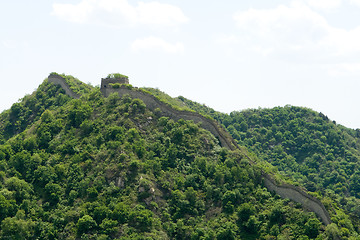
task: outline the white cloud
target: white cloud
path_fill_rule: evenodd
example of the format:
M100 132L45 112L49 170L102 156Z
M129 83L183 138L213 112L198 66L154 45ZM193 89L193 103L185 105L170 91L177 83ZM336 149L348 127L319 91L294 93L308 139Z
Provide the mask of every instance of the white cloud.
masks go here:
M214 40L218 43L223 44L234 44L239 43L239 39L238 36L234 35L228 35L224 34Z
M356 6L360 7L360 0L349 0L350 4L356 5Z
M174 44L169 43L164 40L160 38L154 37L149 37L141 39L137 39L132 43L131 47L133 50L137 52L145 50L160 50L165 52L168 53L174 54L179 53L183 53L184 51L184 47L182 43L178 42Z
M315 8L320 9L326 9L324 10L334 9L340 7L342 3L342 0L306 0L307 4Z
M139 2L134 6L130 4L127 0L83 0L78 4L64 4L54 3L52 15L54 15L64 20L77 23L94 23L117 27L127 25L139 25L172 26L179 24L188 22L189 20L178 6L156 2Z
M324 38L322 42L323 46L325 46L332 47L334 50L333 54L336 56L352 56L356 54L357 56L360 52L360 27L350 30L341 29L335 28L331 28L331 30L328 35Z
M341 63L337 63L321 64L319 65L320 69L321 69L326 72L331 76L336 77L343 77L341 78L350 77L356 77L356 79L359 77L360 73L360 63L343 63L339 62Z
M286 45L303 45L320 39L328 32L328 26L326 20L320 15L313 11L307 6L299 4L294 6L289 7L281 5L274 9L269 9L263 10L253 9L235 14L234 19L240 29L244 30L253 35L266 38L272 44L276 44L278 41L282 46L285 42Z
M5 48L9 49L13 49L17 48L17 44L13 41L4 40L3 42L2 40L2 44Z
M155 2L146 3L140 2L137 8L139 18L138 19L139 22L145 24L166 25L170 26L179 23L184 23L188 21L187 17L183 13L180 8L172 5Z
M1 45L7 49L22 49L27 48L29 47L29 43L25 40L20 41L18 40L7 39L2 41L1 40Z
M62 19L72 22L79 23L83 23L87 21L90 14L93 12L94 8L95 7L90 4L90 1L83 1L76 5L70 4L60 4L54 3L53 6L53 10L52 14L57 16Z
M350 30L343 29L331 26L324 17L303 3L298 1L293 3L289 6L281 5L273 9L250 9L246 11L239 12L234 15L234 19L238 27L241 31L237 37L241 46L260 55L276 57L288 62L295 62L305 64L332 64L332 66L342 68L340 72L347 71L357 71L357 65L353 63L359 62L357 57L360 53L360 27ZM231 36L232 42L235 37Z

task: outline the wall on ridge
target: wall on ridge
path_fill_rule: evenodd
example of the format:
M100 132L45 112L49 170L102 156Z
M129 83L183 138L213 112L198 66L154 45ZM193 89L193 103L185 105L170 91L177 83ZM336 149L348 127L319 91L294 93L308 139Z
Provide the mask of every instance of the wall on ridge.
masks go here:
M275 183L275 182L268 174L263 174L265 187L270 191L273 191L279 195L283 198L287 198L296 202L300 203L306 209L315 212L318 217L322 220L325 225L331 224L331 219L329 214L323 204L319 200L297 187L292 185L286 184L279 185Z
M48 78L48 82L55 83L53 84L59 85L63 88L67 95L71 97L77 99L81 96L75 93L71 90L69 85L68 85L63 77L58 75L52 74L50 74Z
M130 89L125 86L116 89L112 88L105 88L101 89L102 94L107 97L112 93L117 92L121 96L128 95L133 98L138 98L142 100L150 110L159 110L163 116L166 116L177 121L178 119L191 120L196 123L200 122L202 127L209 131L216 137L219 139L221 146L225 147L231 150L234 150L239 148L235 141L218 123L211 119L209 119L195 112L177 110L153 96L138 89ZM273 191L283 198L287 198L301 204L304 208L314 212L322 221L326 225L331 224L331 219L324 205L316 198L308 194L303 190L294 186L286 184L277 184L271 176L264 173L263 176L265 186L269 191ZM61 76L53 75L49 75L49 81L60 85L68 95L74 98L79 98L80 96L71 91L69 87ZM254 164L250 158L249 159L251 164Z
M178 119L191 120L196 123L200 122L202 127L210 131L215 137L219 139L221 146L232 150L236 150L236 144L230 135L214 121L207 118L195 112L177 110L173 108L165 103L161 101L154 96L137 89L129 89L123 86L117 89L111 88L101 89L105 97L108 97L111 93L116 92L121 96L128 94L133 98L138 98L142 100L146 105L149 109L153 110L157 109L161 111L161 115L166 116L177 121Z
M211 132L214 136L218 138L222 146L234 150L238 148L237 144L229 134L213 120L207 118L195 112L183 111L177 110L156 98L155 96L148 94L136 89L132 90L122 86L118 89L110 88L102 89L103 96L108 97L111 93L116 92L121 96L128 94L133 98L139 98L145 103L148 108L154 110L159 108L163 116L167 116L175 120L183 119L186 120L192 120L196 123L201 122L201 126ZM273 191L283 198L288 198L303 205L303 207L311 211L315 212L325 225L331 224L331 219L325 207L320 201L299 188L291 185L286 184L280 185L275 182L271 176L267 174L263 174L264 182L265 187L270 191ZM250 163L254 164L248 156Z

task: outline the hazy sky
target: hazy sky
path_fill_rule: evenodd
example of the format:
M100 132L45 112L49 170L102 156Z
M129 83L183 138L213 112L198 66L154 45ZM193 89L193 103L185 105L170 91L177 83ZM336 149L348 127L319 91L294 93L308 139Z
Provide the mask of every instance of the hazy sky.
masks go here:
M109 73L118 72L129 76L131 85L138 86L156 87L172 96L180 95L207 105L219 111L226 112L251 108L291 105L308 107L321 112L341 124L353 128L360 128L360 80L360 0L298 0L293 1L263 0L252 1L234 0L219 1L211 0L154 0L35 0L0 1L0 111L8 108L21 97L32 92L52 71L73 75L82 81L96 85L100 84L100 79Z

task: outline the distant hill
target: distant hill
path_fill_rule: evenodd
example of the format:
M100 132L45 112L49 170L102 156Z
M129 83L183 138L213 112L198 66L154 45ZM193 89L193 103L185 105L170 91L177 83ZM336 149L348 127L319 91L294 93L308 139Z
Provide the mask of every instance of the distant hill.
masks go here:
M281 174L288 177L294 182L300 184L309 190L336 202L336 208L333 208L334 214L342 216L344 211L349 215L355 230L359 232L360 200L360 129L353 130L337 124L325 115L303 107L288 106L269 109L250 109L242 111L235 111L229 114L223 114L205 106L193 102L180 96L179 100L194 110L211 115L221 123L237 141L241 145L245 146L259 157L277 167ZM333 222L342 222L334 216Z
M237 124L246 125L245 138L237 138L231 128L235 123L234 116L222 114L181 97L174 99L158 90L150 89L135 90L153 95L168 107L183 111L192 109L194 116L200 113L221 121L240 144L249 147L253 153L249 153L245 148L231 150L221 146L221 140L197 122L165 116L160 109L149 108L142 100L125 95L121 97L115 92L105 98L99 88L84 84L72 77L63 75L67 82L81 97L77 99L70 98L61 87L45 80L33 94L26 96L0 115L0 239L340 239L356 239L358 227L353 211L345 208L349 205L341 202L358 197L349 184L345 193L350 197L339 198L334 188L336 184L320 185L313 180L313 195L321 199L330 213L333 223L326 226L311 212L304 210L301 205L270 192L264 186L263 177L264 171L273 174L275 179L285 180L266 160L275 165L283 159L271 162L267 157L279 143L270 148L256 148L254 137L246 137L251 128L255 133L259 122L251 126L246 117ZM287 181L308 187L310 180L295 176L298 171L278 168L284 175L290 177ZM334 166L342 149L354 152L352 156L356 158L356 142L352 150L347 149L347 136L343 148L333 138L327 145L337 147L338 152L332 150ZM296 155L296 149L289 153L283 148L287 155L302 156L301 163L307 167L307 162L314 154ZM356 139L350 130L334 125L351 136ZM246 139L251 139L254 144L245 143ZM239 137L243 134L237 130Z

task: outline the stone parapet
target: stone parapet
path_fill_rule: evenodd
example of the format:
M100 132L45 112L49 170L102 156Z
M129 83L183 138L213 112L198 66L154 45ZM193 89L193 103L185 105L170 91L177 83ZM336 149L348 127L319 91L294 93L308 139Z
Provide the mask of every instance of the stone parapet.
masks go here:
M322 221L326 225L331 224L331 219L329 214L323 204L316 198L308 194L301 189L295 186L287 184L283 184L281 185L277 184L271 176L267 174L263 174L264 185L269 191L273 191L279 195L283 198L287 198L291 200L301 204L306 209L315 213Z
M67 95L71 97L77 99L81 96L72 91L69 85L68 85L63 77L59 75L54 74L50 74L48 77L48 82L53 83L57 85L60 85L64 90Z

